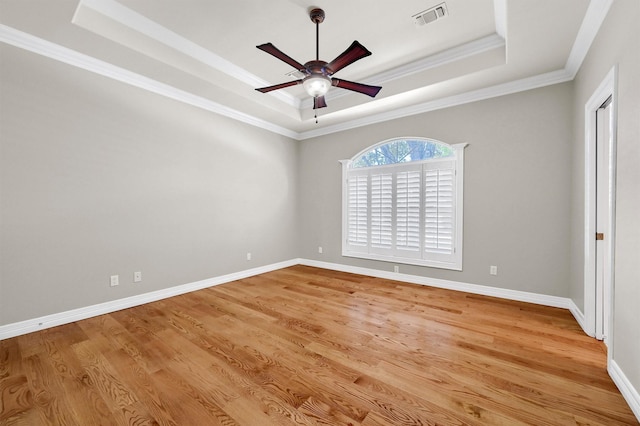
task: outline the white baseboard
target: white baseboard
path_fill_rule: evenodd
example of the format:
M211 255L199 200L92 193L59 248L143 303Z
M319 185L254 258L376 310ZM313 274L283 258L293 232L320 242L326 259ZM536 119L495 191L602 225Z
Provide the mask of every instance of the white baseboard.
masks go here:
M571 305L569 308L574 317L584 332L591 337L595 337L595 335L586 325L586 319L584 314L571 299Z
M580 312L574 302L568 298L540 294L494 287L426 277L392 272L352 266L305 259L299 259L299 263L304 265L376 277L453 290L531 303L548 306L562 308L570 310L575 315L574 310L579 313Z
M299 264L298 259L290 260L203 280L173 287L94 305L10 324L0 326L0 340L9 338L77 321L160 300L229 282L276 270Z
M486 286L399 273L306 259L292 259L287 261L281 262L178 286L72 310L1 326L0 327L0 340L84 319L116 311L221 284L280 269L298 264L388 279L489 296L555 307L564 308L570 310L584 331L584 316L572 300L567 298Z
M568 309L572 314L584 332L592 337L585 326L585 316L572 299L561 297L494 287L426 277L345 265L305 259L299 259L300 264L339 271L372 276L380 278L395 280L453 290L531 303L547 306Z
M615 360L610 360L608 367L608 373L629 405L634 414L640 423L640 393L634 387L620 368Z

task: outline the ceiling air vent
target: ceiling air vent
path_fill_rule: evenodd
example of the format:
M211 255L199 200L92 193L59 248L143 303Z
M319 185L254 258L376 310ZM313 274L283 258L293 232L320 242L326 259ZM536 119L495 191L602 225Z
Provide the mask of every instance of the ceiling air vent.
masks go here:
M445 3L442 3L429 9L414 15L412 17L416 26L422 26L428 24L445 17L448 16L447 8Z

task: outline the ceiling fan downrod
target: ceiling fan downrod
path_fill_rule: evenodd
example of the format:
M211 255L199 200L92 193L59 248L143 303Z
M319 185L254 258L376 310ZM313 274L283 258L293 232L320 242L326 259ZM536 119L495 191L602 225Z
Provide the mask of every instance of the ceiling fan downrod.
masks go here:
M319 61L319 24L323 22L325 18L325 14L323 10L319 8L314 8L309 13L311 21L316 24L316 61Z

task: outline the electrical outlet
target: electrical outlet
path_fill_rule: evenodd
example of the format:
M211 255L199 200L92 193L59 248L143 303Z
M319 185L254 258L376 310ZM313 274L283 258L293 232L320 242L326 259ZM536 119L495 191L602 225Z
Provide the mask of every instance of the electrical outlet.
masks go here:
M143 281L142 280L142 273L139 271L135 272L134 273L133 282L135 283Z
M120 285L119 284L119 276L117 275L114 275L110 276L110 285L111 287Z
M399 266L397 265L394 266L394 271L395 273L399 273Z
M318 248L318 253L321 254L323 253L323 248L324 247L320 246Z
M492 275L496 275L498 274L497 267L498 266L492 265L491 264L489 272L491 276Z
M252 259L252 255L249 251L246 256L247 261L251 261Z

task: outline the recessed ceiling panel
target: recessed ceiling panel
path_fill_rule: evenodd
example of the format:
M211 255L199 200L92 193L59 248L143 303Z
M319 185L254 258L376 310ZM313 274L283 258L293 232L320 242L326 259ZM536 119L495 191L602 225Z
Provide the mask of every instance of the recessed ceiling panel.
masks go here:
M228 108L234 117L248 117L247 122L268 122L305 135L325 126L337 126L350 121L361 122L418 105L440 105L440 99L453 99L466 93L478 93L500 85L517 85L542 76L540 81L560 81L590 3L586 0L538 0L534 2L515 0L407 0L399 2L372 2L368 0L271 0L237 0L230 2L202 0L17 0L1 0L0 8L0 40L23 38L9 43L37 52L48 49L47 42L69 51L64 61L82 67L86 56L92 57L106 68L110 65L138 76L127 79L133 85L136 78L153 81ZM330 62L356 39L373 53L336 73L337 78L383 86L376 99L333 87L326 96L328 107L322 109L320 122L316 125L309 97L299 85L262 95L253 89L300 78L290 75L294 68L255 47L269 41L301 64L315 58L315 26L308 17L311 7L321 7L327 15L319 30L320 59ZM445 12L423 25L416 25L416 16L441 6Z

